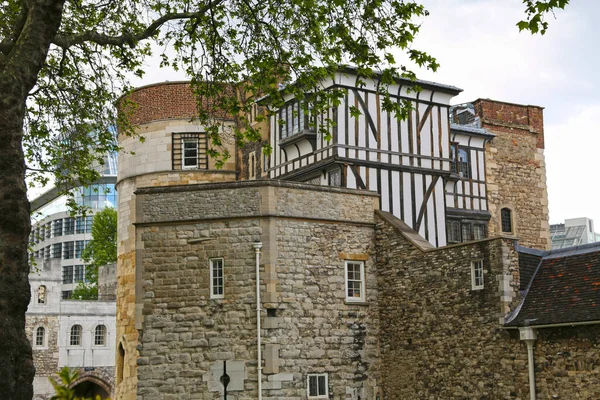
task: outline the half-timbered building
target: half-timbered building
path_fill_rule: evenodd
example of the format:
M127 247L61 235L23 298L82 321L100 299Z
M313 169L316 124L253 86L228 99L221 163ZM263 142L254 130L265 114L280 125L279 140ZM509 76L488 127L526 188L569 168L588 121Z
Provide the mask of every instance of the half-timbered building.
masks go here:
M462 90L455 87L430 82L401 80L386 89L397 102L409 101L412 109L405 120L397 119L393 112L385 111L382 106L382 96L378 92L379 80L359 78L350 68L338 72L330 81L322 83L326 90L343 89L345 94L339 105L329 108L325 115L311 115L305 111L306 107L291 98L271 119L269 141L273 149L268 166L268 178L290 180L374 191L380 193L380 209L391 213L404 221L435 246L444 246L448 241L446 231L446 197L444 192L458 164L451 159L453 149L451 141L449 118L450 100ZM466 192L459 189L461 205L456 204L456 209L471 209L471 198L480 196L478 179L473 190L469 187ZM334 121L330 129L331 140L327 141L318 126L326 119ZM476 149L475 141L469 148L469 136L457 134L467 147L460 146L460 151ZM361 114L352 113L356 108ZM473 170L477 173L477 163Z

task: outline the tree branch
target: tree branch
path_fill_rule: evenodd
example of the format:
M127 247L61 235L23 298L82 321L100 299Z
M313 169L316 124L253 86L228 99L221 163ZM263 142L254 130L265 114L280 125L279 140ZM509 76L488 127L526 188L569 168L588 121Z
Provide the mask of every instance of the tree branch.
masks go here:
M90 31L73 35L67 35L57 34L53 39L52 43L64 49L86 42L92 42L101 45L105 45L122 46L126 44L133 48L139 42L149 38L156 34L165 23L175 20L199 18L203 16L207 11L223 2L225 0L213 0L195 12L168 13L157 19L153 22L142 32L138 34L124 33L119 36L111 36L100 33L94 31Z

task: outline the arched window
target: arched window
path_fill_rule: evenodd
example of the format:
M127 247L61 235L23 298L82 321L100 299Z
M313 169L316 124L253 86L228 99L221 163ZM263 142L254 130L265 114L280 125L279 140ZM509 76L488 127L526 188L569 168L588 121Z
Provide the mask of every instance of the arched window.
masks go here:
M511 233L513 232L512 223L512 211L508 208L502 208L501 211L501 224L502 232L507 233Z
M125 350L123 346L123 343L119 343L116 366L116 383L119 384L122 382L123 378L124 363L125 355Z
M38 304L45 304L46 302L46 286L42 285L38 287Z
M39 327L36 329L35 340L35 346L38 347L43 347L45 344L45 328L43 327Z
M75 325L71 327L70 338L70 345L73 346L80 346L81 344L82 333L82 329L81 325Z
M105 325L99 325L95 327L94 344L97 346L104 346L106 343L106 329Z

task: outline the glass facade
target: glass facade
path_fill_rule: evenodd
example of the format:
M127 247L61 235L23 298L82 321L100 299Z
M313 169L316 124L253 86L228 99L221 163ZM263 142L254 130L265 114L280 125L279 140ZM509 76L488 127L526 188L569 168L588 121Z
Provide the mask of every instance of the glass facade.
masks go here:
M115 189L115 185L111 183L105 184L96 184L85 187L80 187L72 190L78 206L85 206L95 211L110 207L115 209L117 205L117 194ZM35 213L35 217L38 221L51 215L62 212L68 212L67 200L66 196L61 196L40 207Z

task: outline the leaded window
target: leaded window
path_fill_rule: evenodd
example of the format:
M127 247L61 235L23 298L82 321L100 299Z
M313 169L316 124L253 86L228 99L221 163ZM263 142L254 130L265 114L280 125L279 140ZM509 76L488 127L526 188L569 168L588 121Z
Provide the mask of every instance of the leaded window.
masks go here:
M510 209L508 208L502 208L501 211L501 220L502 232L508 233L512 233L513 229L512 228L512 213Z

